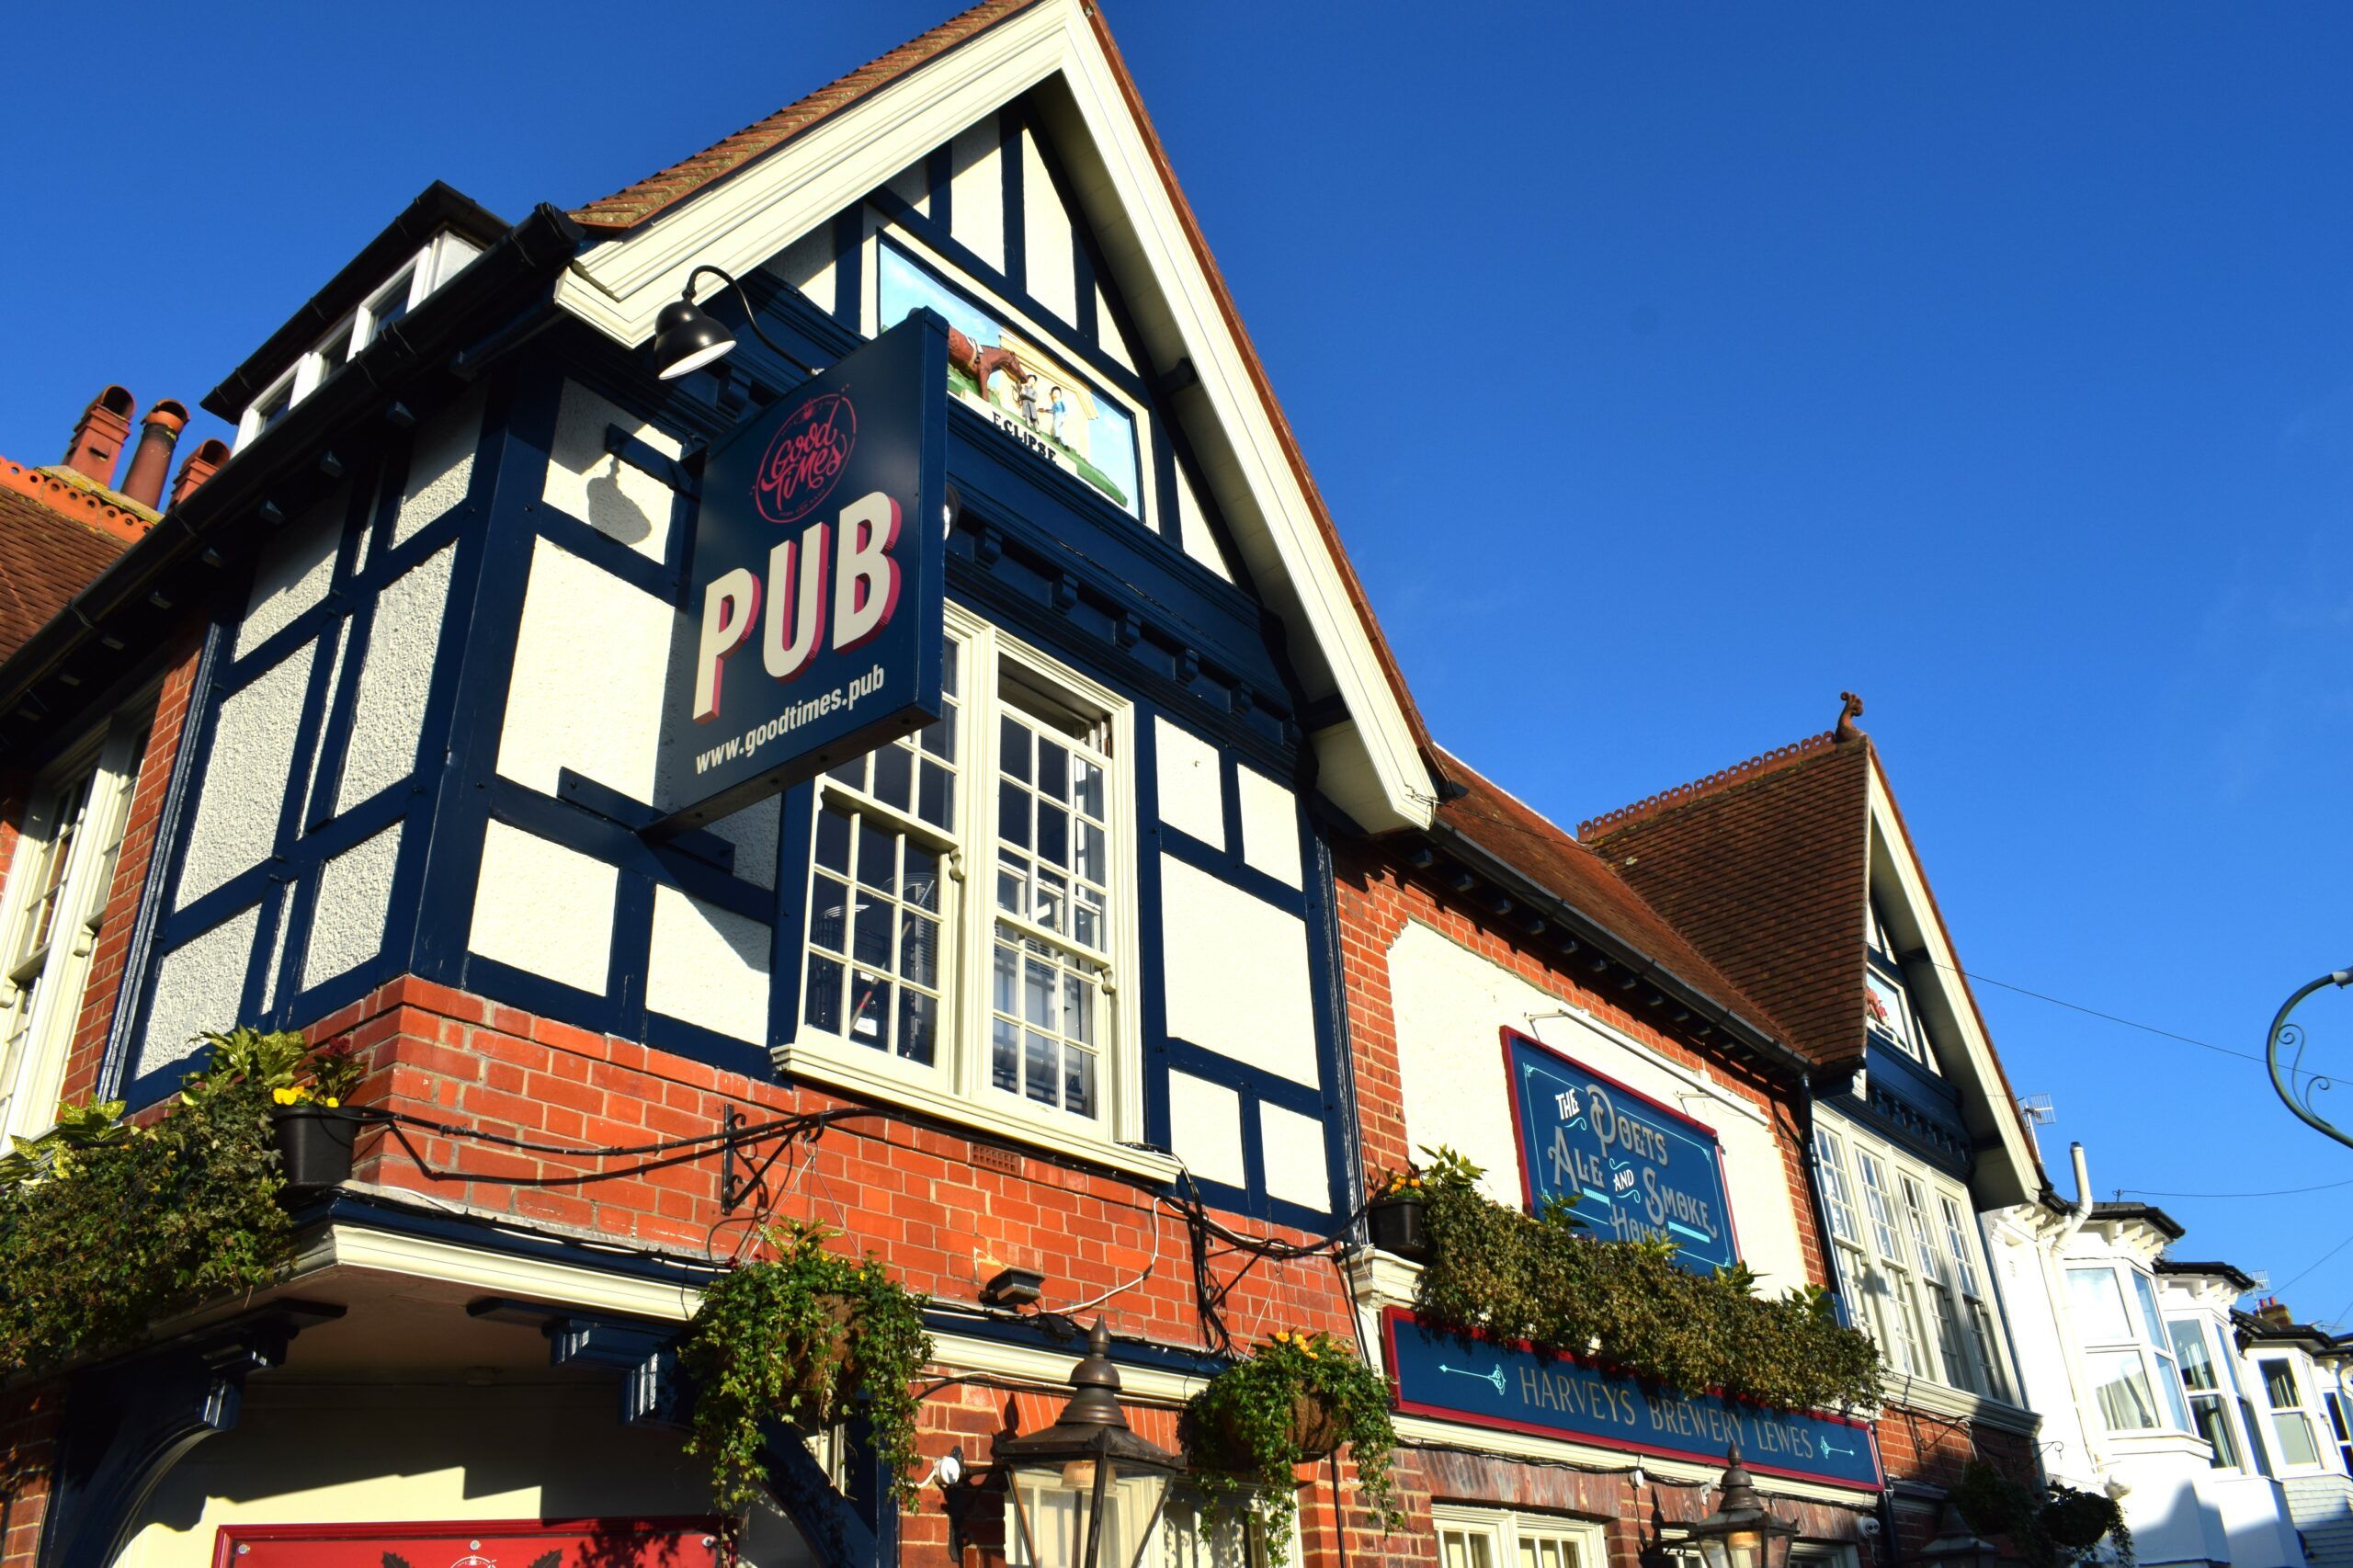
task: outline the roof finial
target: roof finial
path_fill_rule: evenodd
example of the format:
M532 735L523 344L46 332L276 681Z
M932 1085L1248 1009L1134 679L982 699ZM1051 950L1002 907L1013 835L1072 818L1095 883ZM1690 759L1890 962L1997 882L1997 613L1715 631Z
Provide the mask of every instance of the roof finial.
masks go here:
M1834 741L1843 744L1859 738L1862 733L1853 722L1864 713L1864 702L1858 694L1847 691L1840 693L1842 708L1834 731Z

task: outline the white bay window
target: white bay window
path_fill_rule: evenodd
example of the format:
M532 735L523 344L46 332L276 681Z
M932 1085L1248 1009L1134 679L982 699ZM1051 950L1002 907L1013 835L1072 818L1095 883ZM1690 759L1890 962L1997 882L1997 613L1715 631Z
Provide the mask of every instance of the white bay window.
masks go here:
M940 719L919 733L833 769L816 783L798 1033L779 1055L788 1070L855 1085L1046 1142L1113 1146L1141 1135L1137 1017L1120 997L1120 981L1135 971L1133 831L1130 820L1132 710L1113 693L951 605Z

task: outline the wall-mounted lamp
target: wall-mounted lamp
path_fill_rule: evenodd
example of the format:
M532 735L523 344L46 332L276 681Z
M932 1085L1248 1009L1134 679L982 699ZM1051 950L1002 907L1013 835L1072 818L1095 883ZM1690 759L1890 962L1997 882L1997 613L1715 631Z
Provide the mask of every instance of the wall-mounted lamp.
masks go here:
M740 280L718 267L699 264L690 273L680 298L661 309L650 351L656 375L665 381L676 379L722 358L736 347L736 337L693 301L695 281L707 272L735 290L745 302L746 321L756 337L768 349L805 374L814 375L817 371L768 338L762 330Z
M1120 1378L1108 1356L1108 1328L1099 1317L1089 1335L1087 1355L1075 1364L1069 1380L1074 1392L1054 1425L1037 1433L995 1443L995 1458L1004 1472L1029 1568L1139 1568L1181 1460L1132 1432L1119 1406Z
M1728 1449L1727 1465L1718 1482L1719 1498L1714 1511L1690 1527L1690 1533L1708 1568L1784 1568L1799 1526L1774 1516L1756 1491L1735 1444Z

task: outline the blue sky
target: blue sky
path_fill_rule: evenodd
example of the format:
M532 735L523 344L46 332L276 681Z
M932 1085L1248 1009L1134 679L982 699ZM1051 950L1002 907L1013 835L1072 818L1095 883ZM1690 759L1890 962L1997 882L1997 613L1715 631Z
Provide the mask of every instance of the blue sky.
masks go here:
M2330 6L1520 6L1106 2L1114 28L1432 725L1441 739L1565 824L1828 726L1841 688L1859 689L1965 962L1983 974L2246 1052L2300 981L2353 959L2347 780L2353 770L2353 580L2345 546L2353 481L2352 12ZM631 5L325 8L37 7L16 23L17 72L0 104L0 172L17 195L12 244L0 248L0 453L52 462L80 406L107 381L193 403L420 187L441 176L505 215L592 198L715 140L938 19L947 0L702 8L671 43ZM2245 1192L2353 1180L2353 1154L2293 1123L2253 1064L1982 985L1978 994L2020 1092L2052 1097L2052 1165L2086 1139L2097 1191ZM2259 1199L2158 1199L2193 1229L2182 1250L2267 1271L2302 1316L2353 1316L2353 1205L2325 1191ZM2323 1053L2353 1044L2353 995L2308 1003Z

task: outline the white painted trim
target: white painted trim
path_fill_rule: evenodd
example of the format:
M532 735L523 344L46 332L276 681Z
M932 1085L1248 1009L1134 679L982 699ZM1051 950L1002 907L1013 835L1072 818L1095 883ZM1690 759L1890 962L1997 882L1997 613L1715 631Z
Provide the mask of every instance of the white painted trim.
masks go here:
M1924 872L1911 850L1879 767L1870 767L1869 808L1872 838L1871 869L1876 871L1882 852L1909 913L1919 928L1934 975L1930 982L1954 1022L1968 1070L1967 1081L1959 1084L1964 1094L1976 1096L1988 1108L2002 1142L2000 1153L2018 1201L2030 1199L2042 1187L2038 1165L2016 1107L2010 1104L1992 1043L1986 1036L1961 980L1959 962L1927 892ZM1946 1062L1944 1076L1954 1082L1953 1062Z
M558 284L556 301L625 346L646 341L661 307L678 295L693 266L710 263L742 275L880 186L964 127L1055 74L1066 83L1110 188L1101 194L1133 223L1133 243L1116 249L1162 285L1156 364L1190 358L1212 426L1230 443L1233 480L1225 508L1261 590L1302 621L1352 721L1316 733L1326 792L1369 831L1427 826L1435 805L1427 768L1335 555L1324 546L1313 507L1177 213L1079 0L1045 0L820 122L779 153L756 161L635 231L590 244Z

